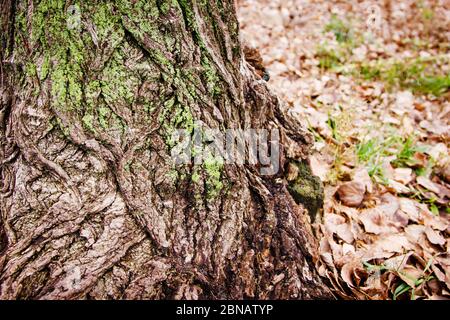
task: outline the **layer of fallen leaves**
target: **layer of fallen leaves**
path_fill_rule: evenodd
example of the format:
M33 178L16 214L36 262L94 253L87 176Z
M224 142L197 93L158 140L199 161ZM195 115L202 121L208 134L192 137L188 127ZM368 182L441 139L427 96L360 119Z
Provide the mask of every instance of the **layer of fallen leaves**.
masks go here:
M425 204L409 198L397 196L395 192L386 187L379 185L345 190L351 193L356 192L365 199L356 208L352 202L346 205L336 198L336 191L349 184L359 184L364 186L364 182L358 178L338 187L326 186L327 199L321 223L316 226L322 236L320 242L321 263L318 271L330 280L333 285L343 297L352 297L378 299L405 297L417 298L421 297L438 298L449 296L450 272L450 239L448 239L449 224L448 219L433 214Z
M243 0L238 3L243 40L260 51L271 77L269 84L286 102L288 111L309 127L316 139L311 164L313 171L325 183L325 206L314 227L320 238L320 261L317 267L322 276L327 277L339 296L351 299L437 299L450 298L450 216L449 212L450 186L450 125L450 3L443 1L363 1Z

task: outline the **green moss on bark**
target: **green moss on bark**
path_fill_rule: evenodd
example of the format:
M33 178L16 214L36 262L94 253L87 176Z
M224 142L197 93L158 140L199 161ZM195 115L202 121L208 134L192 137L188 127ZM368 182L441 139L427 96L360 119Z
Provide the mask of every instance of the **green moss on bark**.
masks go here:
M301 203L308 211L312 219L314 219L318 211L323 205L324 195L323 186L321 181L318 177L313 175L309 166L305 161L300 162L294 161L296 162L291 163L298 168L298 175L295 180L291 181L288 186L288 190L294 198L297 203Z
M223 158L219 158L208 155L203 161L203 167L206 177L207 199L212 199L217 197L222 189L223 188L222 175L224 164Z

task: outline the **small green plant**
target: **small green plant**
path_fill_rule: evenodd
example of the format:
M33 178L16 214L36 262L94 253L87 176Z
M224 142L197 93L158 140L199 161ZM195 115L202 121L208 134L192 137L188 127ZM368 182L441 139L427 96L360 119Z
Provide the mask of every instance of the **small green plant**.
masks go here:
M397 267L389 267L383 264L379 265L375 265L368 262L364 261L363 262L364 267L370 272L380 272L380 276L382 272L391 272L397 275L400 275L404 278L409 279L408 283L403 281L397 286L392 294L392 299L396 300L405 293L410 292L410 299L415 301L415 291L422 285L431 280L435 278L430 271L430 268L434 258L430 258L420 276L416 278L405 272ZM401 265L405 262L403 258L399 265ZM412 286L409 284L413 284Z
M349 22L345 22L333 14L329 22L325 27L324 31L333 33L339 45L335 48L319 47L316 52L316 56L319 61L319 66L324 70L333 70L336 72L348 72L354 76L367 80L378 80L386 83L388 89L400 88L412 90L416 94L431 94L438 97L444 94L450 90L450 74L444 74L440 71L442 68L437 62L445 57L436 56L421 58L411 58L403 60L392 60L380 59L372 61L358 62L354 63L348 59L352 56L352 50L358 46L363 40L362 34L353 31ZM429 25L434 15L432 10L423 6L421 10L423 18ZM405 43L415 41L410 39L404 39ZM419 48L424 46L424 44L420 44ZM448 55L444 58L448 61Z
M345 23L335 15L332 15L330 22L326 25L324 31L327 32L332 32L335 36L337 41L341 43L344 42L350 41L352 38L350 25Z
M391 144L389 139L384 141L380 139L376 138L372 138L357 144L356 148L356 152L358 160L366 166L369 176L375 180L386 184L387 180L384 173L382 165L383 163L383 159L387 154L387 150Z
M353 162L355 156L354 149L354 145L351 141L352 118L351 114L343 110L341 106L339 106L339 113L336 115L332 115L331 112L328 112L327 124L331 131L332 149L333 149L334 159L332 166L328 176L329 181L336 181L341 179L343 173L342 166L348 161Z
M341 65L342 64L340 56L336 50L332 50L324 47L320 47L317 51L316 54L317 59L318 57L319 63L319 67L322 69L327 70L332 69Z
M405 139L400 138L400 139L396 138L396 143L398 147L398 151L396 155L396 159L391 163L397 167L407 167L417 165L417 161L414 156L418 152L423 152L425 151L424 147L417 146L413 137L410 136Z
M439 214L439 210L438 206L434 203L431 203L430 206L430 211L431 211L433 215L438 216Z
M415 292L417 288L431 280L435 278L431 273L427 275L427 274L430 269L433 260L431 257L427 263L424 270L423 270L421 275L417 278L411 275L399 270L395 271L411 281L408 281L414 284L412 286L406 283L407 282L403 282L398 286L397 286L393 293L393 300L397 300L399 297L405 293L410 292L410 299L415 301Z
M437 67L433 66L433 61L427 60L415 59L411 61L397 61L391 62L382 60L378 60L374 62L366 62L356 66L352 72L354 76L358 76L366 80L379 80L385 82L389 88L399 87L405 89L409 89L416 93L427 94L432 94L439 97L450 89L450 74L444 75L438 73Z
M406 167L416 165L418 164L414 156L418 152L423 152L425 148L417 146L414 137L410 136L406 138L394 135L387 138L379 137L364 140L357 144L356 149L356 154L359 161L365 165L370 176L381 183L387 183L383 170L383 162L385 158L395 156L395 159L390 162L395 167Z
M440 96L446 92L450 89L450 74L445 76L439 76L427 75L419 78L414 81L411 85L414 91L419 92L424 94L428 94L430 93L436 96Z
M329 112L328 115L327 124L331 130L333 139L338 140L339 140L340 137L339 132L337 126L336 120Z
M314 137L315 142L324 142L324 140L323 138L320 134L314 127L311 123L309 119L307 118L306 120L307 124L307 128L308 130Z
M427 20L428 21L432 20L433 16L434 18L434 14L433 10L427 7L423 7L421 11L422 11L422 16L423 20Z
M368 80L375 80L381 77L381 71L379 68L373 67L367 64L363 64L360 67L359 71L358 69L358 75L362 77L363 79Z
M366 261L364 261L362 262L365 268L370 272L374 272L375 271L380 272L388 270L390 270L385 266L383 264L379 265L372 264Z
M424 166L420 167L416 167L414 170L417 176L421 176L428 177L433 174L433 169L434 169L438 161L431 156L430 156L426 162ZM423 146L418 149L419 152L424 152L430 146Z
M340 45L335 48L330 48L326 46L319 46L316 52L316 57L318 58L320 67L325 70L333 69L342 66L351 54L352 50L361 39L356 39L352 31L349 23L345 23L335 15L333 15L329 23L324 27L324 32L332 32Z

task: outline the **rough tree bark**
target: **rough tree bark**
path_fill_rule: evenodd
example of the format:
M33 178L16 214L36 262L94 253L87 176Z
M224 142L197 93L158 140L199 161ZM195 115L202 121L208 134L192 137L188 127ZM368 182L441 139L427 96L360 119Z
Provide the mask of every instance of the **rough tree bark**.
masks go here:
M1 0L0 213L0 299L70 299L255 298L288 298L307 299L332 297L315 270L316 243L306 209L319 200L306 163L311 137L304 129L283 114L279 103L243 56L233 0L178 0L68 1L56 0L26 1ZM225 165L215 162L174 167L170 163L170 134L176 128L193 129L196 120L211 128L280 128L282 144L281 169L275 176L261 176L255 165ZM291 172L291 183L286 178L288 166L302 168Z

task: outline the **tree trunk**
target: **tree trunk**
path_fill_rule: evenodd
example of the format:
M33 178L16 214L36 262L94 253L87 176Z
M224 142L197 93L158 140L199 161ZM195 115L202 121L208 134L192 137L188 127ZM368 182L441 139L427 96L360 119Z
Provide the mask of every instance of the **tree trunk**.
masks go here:
M199 299L284 298L307 299L332 297L315 270L316 244L305 207L313 212L320 201L319 189L310 176L306 163L312 137L305 130L283 114L279 103L243 56L233 0L191 0L68 1L56 0L24 1L2 0L1 7L0 211L0 299L161 299L166 298ZM192 131L199 123L210 128L248 128L279 129L281 143L280 170L274 175L262 175L256 164L225 164L217 162L176 165L171 161L171 135L178 127ZM287 181L287 166L303 168Z

